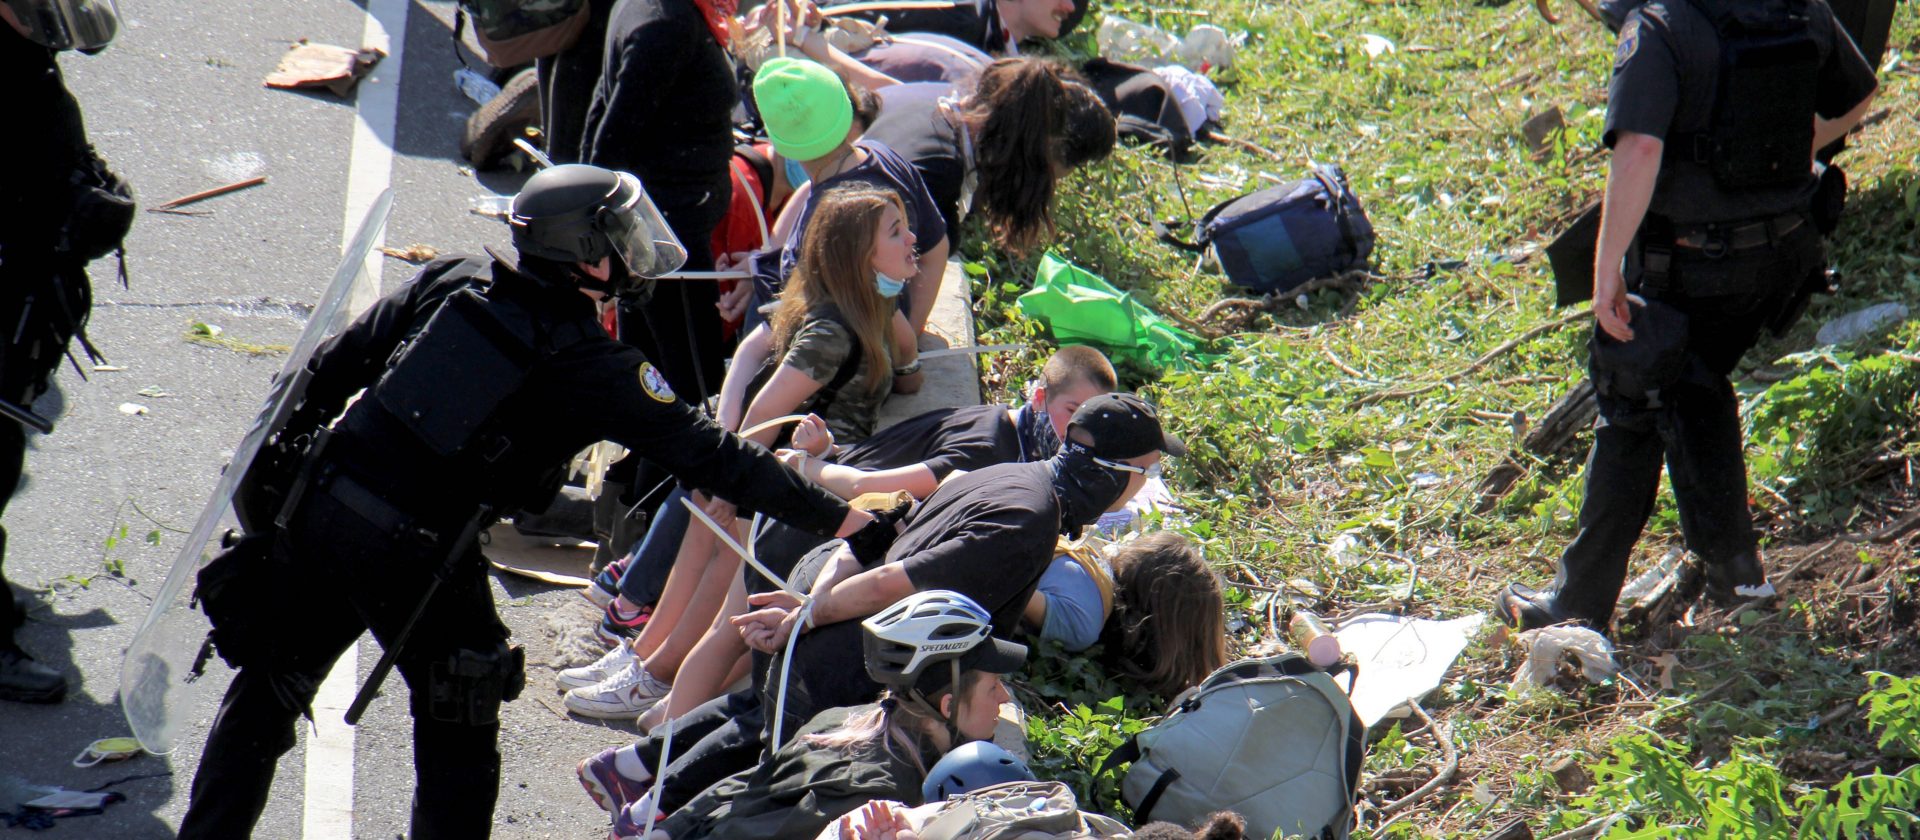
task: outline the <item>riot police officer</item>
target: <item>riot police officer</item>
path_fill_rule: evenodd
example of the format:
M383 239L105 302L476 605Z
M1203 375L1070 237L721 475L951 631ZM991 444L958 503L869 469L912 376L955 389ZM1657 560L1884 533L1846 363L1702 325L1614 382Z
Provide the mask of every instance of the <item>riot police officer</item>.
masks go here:
M20 485L28 426L49 433L52 420L33 411L33 402L50 387L51 378L75 336L90 357L95 354L83 331L92 300L86 263L117 248L133 218L132 194L89 147L78 103L65 86L55 54L69 49L93 53L105 48L117 32L118 20L111 0L3 0L0 9L0 79L8 90L9 113L31 128L10 132L8 147L21 165L11 168L0 191L0 345L0 485L0 511ZM55 703L64 697L68 684L60 672L34 661L14 643L13 632L23 622L28 602L0 584L0 700ZM0 528L0 560L4 556L5 530Z
M1771 597L1749 509L1737 403L1728 377L1763 327L1784 333L1814 287L1824 287L1824 250L1810 208L1818 180L1813 152L1844 136L1863 117L1876 85L1872 70L1823 0L1653 0L1629 13L1617 41L1604 140L1613 149L1595 262L1592 306L1597 323L1589 360L1602 414L1587 465L1578 534L1561 557L1557 579L1548 591L1513 583L1497 599L1498 613L1509 623L1526 629L1574 619L1604 630L1611 619L1632 549L1654 506L1663 461L1672 484L1687 545L1703 562L1705 595L1718 604Z
M633 175L570 164L538 172L515 199L509 219L516 254L440 259L381 301L316 353L305 399L276 440L314 439L284 504L272 549L254 562L276 604L208 604L221 654L239 667L205 747L180 837L225 839L248 836L265 803L276 762L294 743L294 724L334 661L364 629L390 647L445 557L456 556L397 657L410 692L417 774L411 837L481 839L489 834L501 765L496 745L499 703L515 698L524 680L520 650L507 645L478 550L453 536L489 520L488 510L542 509L556 492L569 457L590 443L611 439L670 469L688 483L812 531L867 537L883 526L786 469L769 453L728 434L679 399L640 351L608 338L597 315L616 296L646 294L654 276L677 268L684 255ZM264 518L257 501L241 505L242 522Z

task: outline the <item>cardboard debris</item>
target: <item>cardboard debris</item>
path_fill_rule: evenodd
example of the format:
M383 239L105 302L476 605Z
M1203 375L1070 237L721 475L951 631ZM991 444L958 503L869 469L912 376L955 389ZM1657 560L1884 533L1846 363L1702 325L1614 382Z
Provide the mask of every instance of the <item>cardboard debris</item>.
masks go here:
M340 96L346 96L365 75L387 54L379 48L352 49L331 45L307 43L303 41L290 49L281 59L277 67L264 80L266 86L279 89L325 88Z
M1368 727L1387 717L1409 714L1408 700L1422 698L1440 686L1447 671L1485 620L1481 614L1444 621L1409 618L1369 612L1346 620L1333 631L1342 649L1354 656L1359 671L1350 695L1358 717Z

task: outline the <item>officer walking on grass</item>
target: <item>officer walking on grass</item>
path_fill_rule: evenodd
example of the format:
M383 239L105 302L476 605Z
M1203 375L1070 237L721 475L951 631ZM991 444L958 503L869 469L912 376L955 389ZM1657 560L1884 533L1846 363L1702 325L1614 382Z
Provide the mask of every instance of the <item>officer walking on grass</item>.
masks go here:
M441 259L378 303L316 354L304 401L277 439L311 439L298 477L291 480L273 543L235 574L259 576L245 585L200 586L222 655L239 668L208 737L179 836L227 840L248 836L265 804L277 761L294 744L294 725L339 654L367 628L388 648L395 645L417 604L426 604L397 658L412 699L416 776L410 837L469 839L489 836L500 771L498 705L517 696L524 681L521 650L509 646L477 547L462 537L491 523L491 511L542 510L560 487L563 467L575 452L603 438L623 444L696 486L810 530L868 541L885 527L781 466L772 454L739 440L682 402L638 350L607 337L598 314L615 296L646 295L656 275L677 268L684 255L633 175L573 164L542 171L516 197L509 217L516 254Z
M1571 620L1606 629L1626 574L1629 555L1654 506L1663 461L1672 484L1687 547L1703 561L1706 596L1720 605L1771 596L1749 508L1736 398L1728 377L1764 327L1782 334L1803 311L1807 296L1825 285L1822 231L1830 219L1811 211L1818 181L1813 154L1858 125L1876 88L1873 71L1823 0L1653 0L1630 13L1621 29L1613 70L1604 140L1613 149L1594 271L1592 307L1597 321L1589 361L1602 415L1589 458L1578 534L1561 557L1557 579L1547 591L1513 583L1496 600L1502 620L1524 629Z

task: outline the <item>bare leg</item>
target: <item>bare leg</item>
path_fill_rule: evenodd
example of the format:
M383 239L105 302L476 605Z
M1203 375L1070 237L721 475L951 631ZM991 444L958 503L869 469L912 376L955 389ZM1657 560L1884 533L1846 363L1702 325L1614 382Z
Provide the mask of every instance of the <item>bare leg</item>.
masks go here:
M634 653L647 660L666 642L674 627L688 615L689 602L694 598L705 575L715 544L712 533L704 528L690 528L683 539L672 569L653 614L632 645ZM656 677L669 680L671 676L653 672Z

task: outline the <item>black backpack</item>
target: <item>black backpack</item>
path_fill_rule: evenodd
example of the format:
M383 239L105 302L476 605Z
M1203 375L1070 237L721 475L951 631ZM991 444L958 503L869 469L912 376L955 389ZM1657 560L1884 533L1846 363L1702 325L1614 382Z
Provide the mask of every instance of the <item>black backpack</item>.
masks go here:
M1120 138L1160 149L1171 159L1180 162L1192 159L1196 128L1188 125L1171 88L1159 75L1144 67L1094 57L1081 66L1081 74L1113 113Z

